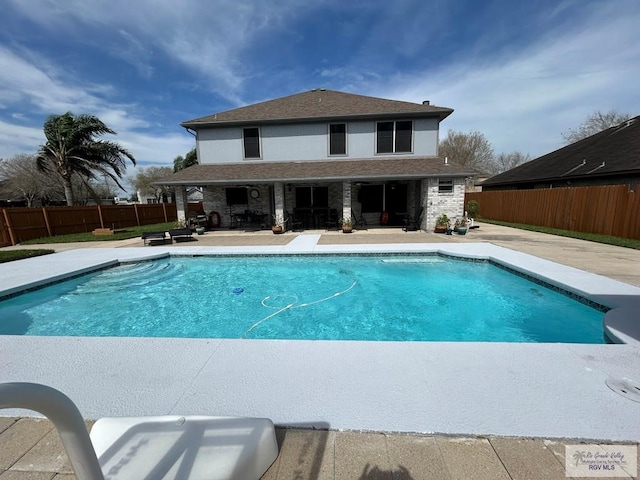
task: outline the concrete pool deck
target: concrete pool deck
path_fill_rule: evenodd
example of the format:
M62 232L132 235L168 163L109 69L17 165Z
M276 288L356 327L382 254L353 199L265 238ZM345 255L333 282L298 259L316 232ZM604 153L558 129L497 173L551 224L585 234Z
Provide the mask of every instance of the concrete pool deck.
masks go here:
M0 337L0 381L35 381L59 388L76 401L85 417L171 413L199 413L268 416L281 426L350 430L434 433L453 435L571 438L637 442L640 438L640 405L609 390L604 381L610 376L640 379L640 350L635 345L604 345L372 342L310 342L227 340ZM321 231L292 236L208 233L191 244L139 248L140 239L119 248L71 250L56 255L20 261L21 269L0 265L0 289L6 292L24 285L98 264L172 252L181 254L211 252L269 252L273 253L375 251L445 251L463 255L488 255L543 272L546 277L569 285L606 303L623 301L638 308L638 288L554 264L516 251L538 250L538 257L557 257L576 267L601 273L610 269L620 278L640 286L640 252L536 233L517 242L520 231L485 224L465 237L381 231L328 235ZM487 439L475 439L494 453L500 450ZM494 243L505 243L509 250L481 242L491 235ZM360 434L377 445L380 435ZM435 478L484 478L471 475ZM0 414L23 415L27 412L7 411ZM497 473L486 478L511 478ZM326 478L353 478L362 473L362 467L357 475ZM227 244L207 247L209 241ZM383 435L389 454L389 435ZM503 469L507 464L501 456L498 462ZM522 440L510 440L514 449ZM550 475L531 478L557 478ZM328 432L340 436L345 432Z

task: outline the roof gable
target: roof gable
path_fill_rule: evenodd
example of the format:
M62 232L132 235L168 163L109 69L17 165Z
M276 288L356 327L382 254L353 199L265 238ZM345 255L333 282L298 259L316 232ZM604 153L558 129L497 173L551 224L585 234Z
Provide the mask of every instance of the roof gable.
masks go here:
M422 104L392 100L322 89L313 90L254 104L183 122L182 126L189 128L209 127L219 125L251 123L284 122L296 122L333 119L340 119L391 116L406 116L437 117L442 120L452 113L453 109Z
M565 180L581 178L591 178L611 175L631 173L640 174L640 115L620 124L533 160L486 180L482 185L499 185L556 180L560 179Z

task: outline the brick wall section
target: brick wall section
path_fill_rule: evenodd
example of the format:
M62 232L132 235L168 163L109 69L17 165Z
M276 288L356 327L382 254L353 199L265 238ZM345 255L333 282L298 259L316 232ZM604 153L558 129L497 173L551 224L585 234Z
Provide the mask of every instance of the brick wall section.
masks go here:
M422 222L422 229L429 231L434 229L436 220L440 215L445 214L450 218L452 222L457 218L462 217L464 213L465 183L463 178L453 178L453 192L441 193L438 192L439 178L430 178L422 180L422 195L424 212Z
M269 198L269 187L265 186L257 186L249 188L247 192L248 198L248 205L239 205L227 206L226 199L226 186L211 186L203 188L203 206L205 213L209 214L210 211L217 211L221 217L221 223L220 227L228 229L231 225L231 213L244 213L245 209L252 211L258 211L270 215L271 213ZM259 192L259 197L255 200L249 196L249 192L254 189ZM271 223L271 216L267 222Z
M342 189L343 193L342 198L342 213L341 217L346 219L347 218L351 218L352 204L352 186L351 182L342 182Z
M176 202L177 214L177 220L179 223L186 224L188 207L186 188L184 186L180 186L175 189Z
M226 202L225 187L205 187L203 190L203 207L206 214L212 211L216 211L220 214L221 220L220 226L227 229L230 225L230 221L229 210L226 206Z

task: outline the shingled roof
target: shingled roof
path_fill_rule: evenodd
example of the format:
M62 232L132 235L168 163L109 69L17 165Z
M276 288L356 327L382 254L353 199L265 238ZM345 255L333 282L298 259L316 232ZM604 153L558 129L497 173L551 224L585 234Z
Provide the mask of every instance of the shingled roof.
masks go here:
M285 122L290 123L328 120L397 117L436 117L442 120L452 113L453 109L433 106L426 102L422 104L378 98L324 89L315 89L309 91L267 101L183 122L182 127L193 129L254 123L276 123Z
M179 171L154 183L169 185L199 185L263 183L263 182L340 181L346 180L359 181L382 179L417 179L434 176L441 177L451 177L470 176L475 172L470 172L467 168L444 162L440 157L401 157L399 158L320 161L279 162L251 162L227 164L203 164L195 165Z
M482 186L502 186L559 181L568 181L626 175L640 175L640 115L617 125L560 149L545 155L486 180Z

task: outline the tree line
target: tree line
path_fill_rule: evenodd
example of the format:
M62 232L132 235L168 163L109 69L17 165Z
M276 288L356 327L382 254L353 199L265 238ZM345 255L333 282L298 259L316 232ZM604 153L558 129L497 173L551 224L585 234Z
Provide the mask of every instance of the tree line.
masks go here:
M61 115L51 115L45 122L43 128L46 141L35 154L19 154L7 159L0 159L0 198L21 199L31 206L37 201L43 204L59 203L63 202L69 205L91 201L98 203L105 199L113 199L115 191L125 191L121 181L126 171L127 161L136 166L136 160L132 154L116 142L101 137L117 133L93 115L76 115L68 112ZM481 174L494 175L515 167L530 160L529 154L517 151L495 154L489 141L479 130L466 133L450 130L447 135L439 144L439 157L448 157L449 161L468 167ZM160 179L180 170L198 163L196 149L192 148L185 156L174 157L173 167L153 167L141 168L129 180L133 187L158 201L173 194L173 189L155 183ZM614 111L604 112L596 111L575 129L562 133L565 143L570 144L628 120L630 115Z

